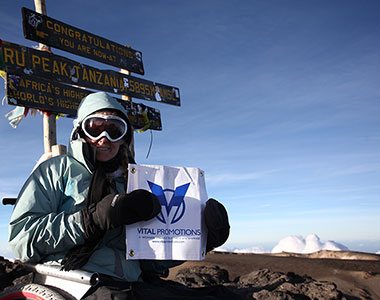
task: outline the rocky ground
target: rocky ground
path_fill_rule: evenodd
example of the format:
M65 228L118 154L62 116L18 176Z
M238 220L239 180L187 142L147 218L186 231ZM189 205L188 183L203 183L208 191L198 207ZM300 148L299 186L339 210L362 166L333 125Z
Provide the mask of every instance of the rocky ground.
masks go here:
M188 262L171 270L169 278L190 286L199 286L218 283L225 285L243 295L245 299L345 299L349 300L370 299L380 300L380 255L352 252L320 251L322 252L306 255L284 253L276 255L262 254L209 253L205 262Z
M380 299L380 255L347 252L343 253L321 252L313 255L298 255L288 254L274 255L252 254L210 253L205 261L199 262L187 262L182 265L172 269L168 279L173 280L193 288L214 285L222 285L239 294L245 299L287 300L336 299L358 300L363 299ZM0 291L6 287L21 282L27 282L32 278L19 262L13 263L0 257Z

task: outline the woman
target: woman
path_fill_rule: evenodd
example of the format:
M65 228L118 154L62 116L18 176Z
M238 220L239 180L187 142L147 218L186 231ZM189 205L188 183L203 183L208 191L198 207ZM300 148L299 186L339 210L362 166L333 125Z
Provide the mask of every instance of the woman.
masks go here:
M180 264L173 261L148 261L126 260L126 248L125 225L153 218L160 212L161 207L157 198L150 192L143 190L137 190L125 195L127 178L126 170L128 163L135 163L130 150L130 144L132 137L132 129L125 111L121 104L114 98L103 92L97 92L89 95L83 99L78 109L78 113L71 136L68 154L52 158L40 164L33 172L24 185L20 193L10 221L9 242L17 258L23 261L34 262L54 262L62 264L64 270L81 269L91 272L97 272L118 282L118 290L123 290L123 283L142 282L144 278L154 278L168 273L168 268ZM224 207L216 200L208 200L206 206L205 213L206 225L209 231L207 245L208 250L221 245L227 239L229 231L228 218ZM96 293L104 293L104 286L88 299L106 298L105 294L96 297Z

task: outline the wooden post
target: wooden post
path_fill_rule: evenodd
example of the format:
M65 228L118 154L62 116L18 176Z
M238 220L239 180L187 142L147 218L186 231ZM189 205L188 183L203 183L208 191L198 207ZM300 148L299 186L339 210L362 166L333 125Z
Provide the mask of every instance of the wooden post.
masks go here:
M56 144L57 140L56 135L56 122L55 115L51 114L44 113L43 116L43 121L44 143L44 150L45 154L53 152L52 151L52 146ZM42 14L46 15L46 5L45 0L34 0L35 7L35 11ZM42 50L46 51L50 51L49 47L43 44L39 43L39 49Z
M132 127L131 140L129 147L132 157L135 158L134 141L134 131ZM126 95L122 95L121 98L126 101L131 101L131 97ZM128 70L124 69L120 69L120 72L125 74L130 75L130 72Z

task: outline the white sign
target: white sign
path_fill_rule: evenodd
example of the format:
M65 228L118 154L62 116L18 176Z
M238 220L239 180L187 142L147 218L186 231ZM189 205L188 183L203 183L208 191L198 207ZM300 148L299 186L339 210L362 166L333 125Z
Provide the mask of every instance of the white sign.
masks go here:
M151 220L126 226L127 254L127 259L190 260L201 260L205 258L206 238L203 219L203 209L208 198L205 186L204 172L197 168L173 167L154 165L143 165L129 164L128 171L128 180L127 193L139 189L145 189L156 195L162 207L160 214Z

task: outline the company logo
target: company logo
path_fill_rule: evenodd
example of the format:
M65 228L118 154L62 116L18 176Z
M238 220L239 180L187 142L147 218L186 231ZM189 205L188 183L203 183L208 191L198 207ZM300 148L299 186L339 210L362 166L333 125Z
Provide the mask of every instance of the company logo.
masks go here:
M159 200L162 207L161 213L156 217L159 221L165 224L173 224L179 221L183 217L186 208L184 198L187 191L189 187L190 183L189 183L176 187L175 190L169 189L163 189L163 187L159 185L149 181L147 181L152 192L152 193L156 195Z
M30 25L34 28L36 29L41 22L42 24L42 18L38 16L33 13L30 16L29 14L28 21L29 25Z

